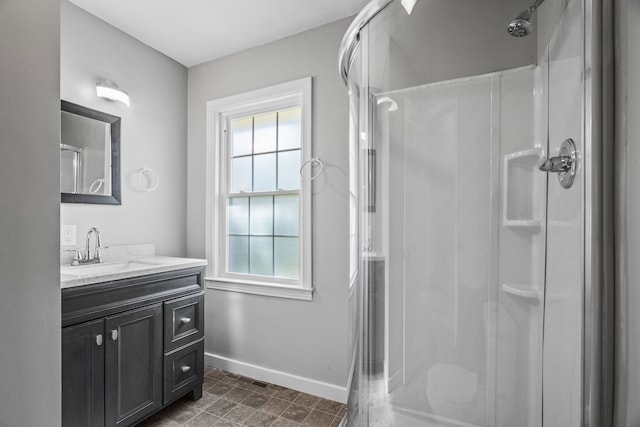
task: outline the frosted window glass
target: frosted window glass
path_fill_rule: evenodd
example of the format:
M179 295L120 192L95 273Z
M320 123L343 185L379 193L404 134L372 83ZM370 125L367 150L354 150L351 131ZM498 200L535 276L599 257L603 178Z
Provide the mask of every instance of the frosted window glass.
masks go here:
M295 151L282 152L278 153L278 189L287 190L295 190L300 189L300 150L293 150Z
M252 274L268 276L273 276L273 237L262 237L250 236L250 273Z
M228 271L235 273L249 273L249 236L228 236Z
M274 268L274 276L295 279L299 279L299 238L295 237L276 237L274 244L275 249Z
M245 235L249 234L249 197L241 197L237 198L229 198L228 219L228 234L240 234Z
M261 196L259 197L251 197L250 204L250 235L273 235L273 196Z
M288 195L286 196L275 196L274 217L275 235L294 236L299 236L299 195Z
M253 191L257 192L260 191L272 191L276 190L276 154L274 153L268 154L258 155L254 157L254 164Z
M231 121L232 149L231 151L233 156L247 155L252 153L253 120L251 116L247 118L237 119Z
M299 108L292 109L280 112L278 116L278 150L283 150L299 148L301 147L301 109Z
M271 113L254 117L254 153L259 153L276 151L276 139L277 135L276 130L277 113Z
M233 159L232 158L231 167L232 168L231 175L231 187L230 191L233 193L237 193L242 191L249 192L252 190L252 157L242 157Z

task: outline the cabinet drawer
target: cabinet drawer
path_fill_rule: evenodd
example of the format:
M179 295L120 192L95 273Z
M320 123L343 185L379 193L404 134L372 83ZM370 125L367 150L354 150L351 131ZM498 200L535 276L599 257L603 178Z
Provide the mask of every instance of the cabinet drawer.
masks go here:
M197 295L184 297L165 302L164 307L164 316L165 322L164 333L165 351L169 351L188 344L201 338L204 336L203 326L204 318L204 294L201 293Z
M165 405L204 381L204 340L200 341L179 349L165 355L164 364L164 403Z

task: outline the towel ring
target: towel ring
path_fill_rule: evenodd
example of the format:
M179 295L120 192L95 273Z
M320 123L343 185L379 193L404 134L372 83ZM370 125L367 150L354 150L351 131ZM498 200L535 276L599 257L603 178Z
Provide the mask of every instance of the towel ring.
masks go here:
M98 192L102 187L104 183L104 179L100 178L98 178L92 183L89 189L90 194L94 194Z
M304 162L303 162L300 168L300 174L303 180L304 179L310 181L312 181L317 178L321 175L324 169L324 164L322 160L318 158L312 158L308 160ZM309 178L305 178L305 177L303 173L304 168L309 164L311 164L311 167L317 166L319 167L318 171Z
M153 192L158 188L160 181L159 175L153 170L144 166L143 168L139 170L137 177L138 183L141 189L148 192ZM147 185L149 186L143 184L143 176L146 175L149 177L150 182L152 182L155 175L155 185Z

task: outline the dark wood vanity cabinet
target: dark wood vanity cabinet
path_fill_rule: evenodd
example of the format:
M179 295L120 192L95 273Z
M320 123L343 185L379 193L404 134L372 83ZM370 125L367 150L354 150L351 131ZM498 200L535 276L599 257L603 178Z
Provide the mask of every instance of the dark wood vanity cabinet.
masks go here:
M132 426L183 395L190 393L195 400L201 397L204 372L203 322L204 318L203 268L194 268L72 288L62 289L62 367L63 389L62 425L66 427L85 426Z

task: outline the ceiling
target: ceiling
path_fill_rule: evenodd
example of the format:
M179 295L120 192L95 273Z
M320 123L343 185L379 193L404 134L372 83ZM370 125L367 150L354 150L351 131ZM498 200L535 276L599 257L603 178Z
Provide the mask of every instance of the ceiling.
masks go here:
M370 0L108 0L69 0L74 4L188 67L301 32L358 13Z

